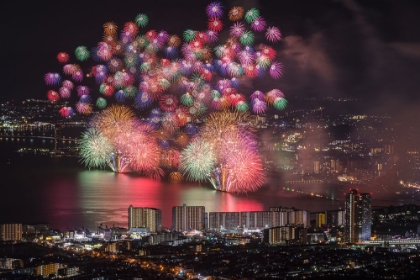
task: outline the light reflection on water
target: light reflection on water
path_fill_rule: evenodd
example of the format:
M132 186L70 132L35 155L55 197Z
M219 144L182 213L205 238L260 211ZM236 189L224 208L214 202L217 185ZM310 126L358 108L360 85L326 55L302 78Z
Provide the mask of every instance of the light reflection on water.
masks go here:
M189 182L185 183L159 182L131 174L115 174L107 170L86 170L76 159L56 158L33 156L20 156L12 153L9 145L0 146L1 183L2 193L0 197L0 222L19 222L24 223L47 222L53 227L58 229L86 227L93 231L100 225L128 227L128 208L130 204L136 207L154 207L162 210L163 227L171 227L172 206L180 206L184 203L191 206L205 206L206 212L253 211L267 210L272 206L294 207L312 212L344 208L344 194L349 188L333 186L312 185L294 186L285 189L275 176L257 192L246 194L234 194L215 191L211 186ZM415 203L402 195L397 197L394 191L388 193L374 192L372 196L374 205L388 206ZM360 192L371 192L370 187L360 188ZM5 163L10 156L11 164ZM324 196L318 197L310 193Z

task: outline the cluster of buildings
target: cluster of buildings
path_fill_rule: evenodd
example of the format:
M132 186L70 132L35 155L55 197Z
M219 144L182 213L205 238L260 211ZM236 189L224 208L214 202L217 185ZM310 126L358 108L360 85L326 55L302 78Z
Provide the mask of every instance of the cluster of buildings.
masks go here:
M100 229L94 233L90 233L86 230L82 231L66 231L62 234L51 235L49 239L53 241L76 239L81 240L102 239L107 241L116 240L120 238L141 239L146 238L149 244L156 244L169 241L173 243L186 242L182 237L180 242L179 236L198 236L210 233L238 235L263 235L266 243L273 244L283 244L287 243L304 244L324 240L325 231L311 232L310 228L319 228L325 225L332 227L345 227L344 233L337 237L338 241L345 241L355 243L370 240L372 232L371 195L366 193L359 193L355 188L346 195L345 210L328 211L319 213L310 213L305 210L281 207L272 207L267 211L221 212L206 212L204 206L189 206L185 205L172 207L172 226L171 230L162 228L162 213L161 209L129 206L128 211L128 229L120 228L112 228ZM37 232L36 228L29 226L24 227L16 222L9 224L0 224L0 241L21 241L24 232Z

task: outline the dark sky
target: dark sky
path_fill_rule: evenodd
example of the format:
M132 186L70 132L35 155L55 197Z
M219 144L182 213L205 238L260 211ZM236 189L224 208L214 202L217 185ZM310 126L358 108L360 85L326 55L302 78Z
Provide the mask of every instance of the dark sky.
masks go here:
M280 80L268 82L289 96L323 97L324 96L365 98L359 105L368 108L384 108L395 111L419 110L420 88L420 1L398 0L316 0L285 0L271 1L244 0L240 1L222 1L226 14L233 5L239 5L247 9L253 7L258 8L267 22L280 28L284 39L274 47L278 50L278 60L284 63L285 69L284 76ZM102 39L103 23L113 21L121 28L127 21L133 21L138 13L146 13L151 21L140 33L151 29L167 31L171 34L182 35L184 29L205 30L207 19L205 8L211 1L165 1L161 0L137 1L126 0L122 1L61 1L41 0L37 1L8 1L8 8L1 8L0 17L2 37L0 49L2 56L0 87L2 100L29 98L45 98L48 89L43 80L46 72L61 72L61 66L56 59L56 55L63 50L73 56L76 46L84 45L91 49Z

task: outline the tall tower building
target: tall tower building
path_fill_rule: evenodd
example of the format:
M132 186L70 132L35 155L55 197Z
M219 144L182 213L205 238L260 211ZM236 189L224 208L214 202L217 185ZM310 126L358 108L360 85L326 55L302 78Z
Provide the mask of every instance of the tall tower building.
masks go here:
M346 195L345 206L346 214L345 212L346 236L348 242L360 242L365 240L369 240L371 236L371 195L368 193L358 193L357 189L353 189Z
M144 227L148 228L150 232L157 232L161 231L162 227L162 213L160 209L150 208L137 207L133 207L131 204L128 209L128 229L135 228Z
M184 203L183 206L172 206L172 230L179 231L187 231L191 229L202 230L205 228L205 206L187 206Z

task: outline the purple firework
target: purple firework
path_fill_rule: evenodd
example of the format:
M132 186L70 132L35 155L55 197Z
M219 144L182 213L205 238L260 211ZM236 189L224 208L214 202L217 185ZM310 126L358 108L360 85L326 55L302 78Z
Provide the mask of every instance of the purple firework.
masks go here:
M61 81L61 76L57 73L50 73L52 72L45 74L44 78L46 85L58 85Z
M259 16L253 20L251 24L251 28L255 31L260 31L258 32L265 30L266 26L266 24L265 20L261 17Z
M223 11L222 9L223 7L220 2L211 2L206 8L206 13L209 18L219 18L223 15Z
M273 62L271 66L269 71L272 78L273 77L275 79L280 78L283 74L283 65L281 63L277 62Z

